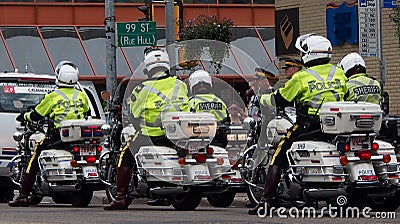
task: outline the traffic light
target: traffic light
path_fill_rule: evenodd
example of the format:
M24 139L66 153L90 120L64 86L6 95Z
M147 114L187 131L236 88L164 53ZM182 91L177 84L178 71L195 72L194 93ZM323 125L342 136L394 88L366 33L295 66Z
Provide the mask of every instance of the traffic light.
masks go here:
M144 18L139 18L138 21L153 21L154 17L153 14L154 11L154 7L152 3L152 0L146 0L144 6L140 6L139 5L138 10L142 12L145 16Z

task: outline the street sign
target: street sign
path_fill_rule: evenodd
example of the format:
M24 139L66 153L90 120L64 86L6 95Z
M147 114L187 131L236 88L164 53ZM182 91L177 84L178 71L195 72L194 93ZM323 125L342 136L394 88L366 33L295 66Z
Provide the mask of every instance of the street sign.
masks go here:
M383 4L383 8L397 8L397 0L384 0Z
M152 21L146 21L144 22L125 22L117 23L116 27L117 27L116 35L117 43L117 47L125 47L148 46L155 46L157 41L157 35L156 22Z
M380 0L359 0L358 4L359 8L359 45L360 55L364 57L379 57L379 30L380 18L378 15L379 6L378 1Z

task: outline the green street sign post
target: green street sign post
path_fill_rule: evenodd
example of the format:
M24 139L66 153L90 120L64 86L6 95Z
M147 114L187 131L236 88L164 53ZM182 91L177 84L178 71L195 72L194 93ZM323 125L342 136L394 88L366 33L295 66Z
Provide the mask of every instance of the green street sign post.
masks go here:
M125 22L117 23L116 28L117 27L116 31L117 47L125 47L148 46L156 46L157 39L157 35L156 22L152 21L144 21L142 22Z

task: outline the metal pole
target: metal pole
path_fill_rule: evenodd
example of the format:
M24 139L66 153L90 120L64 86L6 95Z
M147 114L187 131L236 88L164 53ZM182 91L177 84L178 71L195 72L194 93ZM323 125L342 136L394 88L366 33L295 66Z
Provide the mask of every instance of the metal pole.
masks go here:
M105 23L106 45L106 89L111 95L113 98L116 88L117 84L116 71L116 53L115 30L115 21L114 4L114 0L105 0Z
M174 1L172 0L167 0L166 3L165 8L165 12L166 18L165 16L166 24L166 42L167 52L169 56L170 60L171 67L170 72L171 75L176 75L176 58L174 42L175 42L174 29Z
M383 90L386 79L386 71L385 69L386 65L385 61L383 57L382 42L382 14L383 4L383 0L378 0L377 17L378 19L379 17L379 23L377 28L379 37L378 38L378 54L380 70L380 77L381 91L383 94Z

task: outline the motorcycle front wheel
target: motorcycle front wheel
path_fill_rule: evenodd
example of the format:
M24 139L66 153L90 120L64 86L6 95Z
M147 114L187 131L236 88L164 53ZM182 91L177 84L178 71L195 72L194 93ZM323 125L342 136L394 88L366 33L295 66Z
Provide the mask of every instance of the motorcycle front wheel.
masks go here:
M253 150L250 150L243 156L242 171L241 170L242 177L246 185L246 193L249 199L252 206L255 206L260 200L263 193L263 191L266 179L266 167L265 167L261 165L254 167L254 159L252 158Z
M396 210L400 207L400 191L397 191L393 196L376 198L369 198L368 201L368 205L371 209L372 207L372 211L387 212L392 212Z

